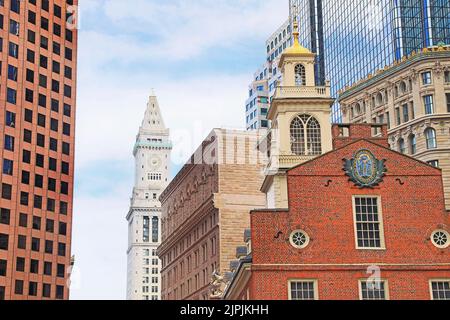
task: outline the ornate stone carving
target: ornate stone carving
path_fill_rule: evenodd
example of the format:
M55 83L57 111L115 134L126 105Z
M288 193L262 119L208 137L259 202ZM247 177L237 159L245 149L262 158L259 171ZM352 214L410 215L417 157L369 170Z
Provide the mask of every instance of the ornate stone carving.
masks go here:
M225 278L216 270L215 269L212 275L211 282L210 287L211 285L211 298L221 298L224 292L224 291L226 284Z

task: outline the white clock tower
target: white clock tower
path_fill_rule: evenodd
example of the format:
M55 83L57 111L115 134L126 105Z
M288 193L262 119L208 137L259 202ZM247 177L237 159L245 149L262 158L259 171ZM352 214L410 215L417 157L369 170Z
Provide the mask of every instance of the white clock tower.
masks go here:
M137 137L133 152L135 159L135 184L131 201L130 209L127 216L128 226L127 300L160 300L161 282L160 274L161 264L156 254L156 250L161 240L161 205L158 199L168 184L169 180L169 168L172 145L169 139L169 130L165 127L156 96L152 94L149 98L145 115Z

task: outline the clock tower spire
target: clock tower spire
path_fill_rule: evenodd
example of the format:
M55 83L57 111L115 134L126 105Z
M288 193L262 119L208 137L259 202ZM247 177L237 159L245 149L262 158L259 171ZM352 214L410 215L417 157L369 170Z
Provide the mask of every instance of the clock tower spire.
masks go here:
M128 245L128 253L127 300L160 300L160 272L161 264L155 252L160 243L160 225L161 205L159 201L159 197L169 183L170 163L170 157L172 146L169 136L170 132L165 125L156 95L152 92L149 98L143 121L139 129L133 151L135 162L135 184L132 195L130 209L127 216L129 232Z

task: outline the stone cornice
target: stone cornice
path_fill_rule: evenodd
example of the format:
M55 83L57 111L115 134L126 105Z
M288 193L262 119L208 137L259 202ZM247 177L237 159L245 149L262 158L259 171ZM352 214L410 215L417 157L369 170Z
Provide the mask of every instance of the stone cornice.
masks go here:
M338 100L340 102L345 99L347 99L355 94L358 94L365 91L372 86L377 84L382 81L386 81L398 72L412 70L412 66L418 63L430 60L435 60L439 58L450 58L450 46L449 49L432 51L425 51L414 55L406 60L400 62L394 63L394 65L384 70L379 71L376 75L369 75L368 78L364 79L350 87L345 88L340 92Z

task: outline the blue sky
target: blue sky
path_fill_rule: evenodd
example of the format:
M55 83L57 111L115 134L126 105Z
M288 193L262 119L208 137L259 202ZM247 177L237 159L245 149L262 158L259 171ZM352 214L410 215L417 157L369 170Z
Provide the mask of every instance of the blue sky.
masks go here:
M244 128L244 106L248 87L254 71L265 61L265 39L284 22L288 15L288 0L146 0L81 0L78 64L78 75L76 175L72 253L76 256L76 270L71 295L71 299L124 299L126 291L127 214L134 175L134 166L132 154L133 143L143 116L151 88L155 88L166 124L171 129L175 147L173 158L173 174L213 127ZM181 145L176 145L182 136L190 138Z

